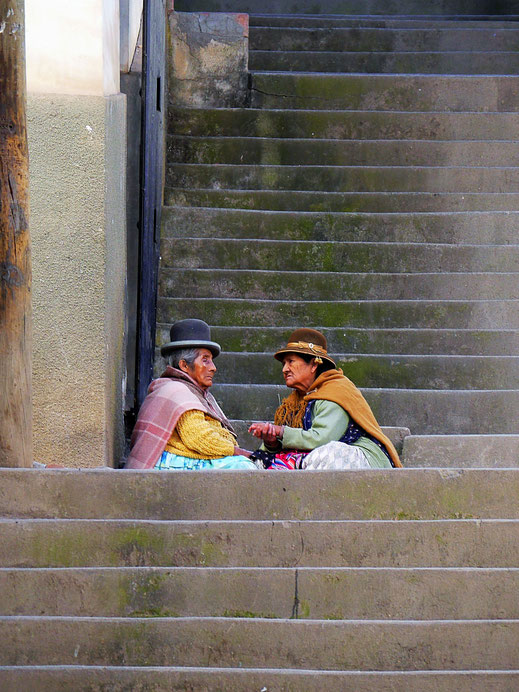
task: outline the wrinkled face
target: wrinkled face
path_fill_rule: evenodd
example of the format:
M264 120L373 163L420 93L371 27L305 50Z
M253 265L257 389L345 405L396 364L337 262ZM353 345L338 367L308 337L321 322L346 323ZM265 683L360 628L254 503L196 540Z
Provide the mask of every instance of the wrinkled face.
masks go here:
M306 393L315 379L315 375L317 367L314 361L307 362L300 356L294 353L287 353L283 359L283 367L282 371L287 387L293 388Z
M204 389L208 389L212 385L214 375L216 371L216 367L213 361L212 353L208 349L202 348L199 350L199 354L191 365L187 367L188 372L195 381Z

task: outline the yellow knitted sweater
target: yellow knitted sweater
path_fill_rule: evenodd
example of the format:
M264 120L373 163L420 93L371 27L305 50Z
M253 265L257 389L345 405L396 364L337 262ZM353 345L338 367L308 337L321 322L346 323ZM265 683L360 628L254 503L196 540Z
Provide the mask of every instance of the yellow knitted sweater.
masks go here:
M165 448L166 451L182 456L199 459L215 459L227 456L233 455L236 441L232 433L222 426L220 422L199 410L190 410L182 414Z

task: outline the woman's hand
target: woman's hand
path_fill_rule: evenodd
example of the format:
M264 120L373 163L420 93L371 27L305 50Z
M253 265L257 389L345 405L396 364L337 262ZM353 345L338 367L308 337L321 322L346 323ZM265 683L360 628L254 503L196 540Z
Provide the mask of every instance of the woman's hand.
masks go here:
M276 445L283 434L283 426L279 426L272 423L253 423L249 429L249 433L250 433L264 441L266 445L272 447Z

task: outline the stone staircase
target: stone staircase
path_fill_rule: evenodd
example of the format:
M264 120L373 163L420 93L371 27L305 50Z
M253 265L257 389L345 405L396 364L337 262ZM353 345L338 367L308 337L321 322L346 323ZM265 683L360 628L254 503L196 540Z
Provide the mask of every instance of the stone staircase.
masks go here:
M518 410L517 163L519 77L513 76L515 17L482 17L487 2L400 0L329 0L325 9L343 16L279 16L279 0L262 0L261 9L273 16L250 15L251 109L177 109L169 112L168 167L160 283L158 341L166 339L171 321L192 315L208 320L225 351L218 360L220 383L214 391L239 428L244 443L246 419L270 417L283 391L272 352L301 324L322 328L345 371L360 386L404 455L407 468L396 471L177 474L103 470L0 469L0 689L4 692L166 692L179 691L336 692L511 692L519 689L519 473L518 466ZM216 1L194 9L254 10L253 2ZM316 11L316 1L298 0L298 12ZM519 13L513 0L494 9ZM430 17L464 10L473 16ZM363 8L367 16L344 16Z
M519 356L519 246L517 239L519 200L518 98L519 22L510 3L507 17L481 16L484 3L464 3L473 14L449 17L433 16L461 7L460 3L407 3L393 16L388 3L356 3L358 16L346 16L348 3L318 3L321 8L342 7L343 16L250 15L250 109L170 109L159 309L158 344L166 339L171 321L192 315L207 320L224 348L214 392L226 411L234 419L269 419L285 390L280 383L280 367L271 355L297 325L322 328L344 372L362 389L380 421L400 440L405 434L403 457L406 466L518 464ZM256 3L226 3L222 9L255 11ZM262 12L279 12L279 2L261 3ZM243 433L243 446L255 444ZM436 459L441 435L441 460Z
M519 585L519 472L515 469L414 469L353 472L175 474L131 471L1 469L0 473L0 688L2 692L165 691L308 691L511 692L518 689Z

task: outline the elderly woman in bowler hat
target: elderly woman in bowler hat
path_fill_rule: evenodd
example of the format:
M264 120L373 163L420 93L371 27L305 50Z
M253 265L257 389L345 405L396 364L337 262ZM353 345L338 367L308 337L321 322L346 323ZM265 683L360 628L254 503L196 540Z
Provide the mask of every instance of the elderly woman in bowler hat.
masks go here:
M209 390L212 384L216 368L214 360L221 352L220 345L211 340L210 328L204 321L196 319L184 319L173 324L170 331L170 342L161 347L162 356L169 356L169 364L162 376L151 383L146 398L141 407L131 440L131 451L125 466L126 469L186 470L256 470L256 466L248 458L250 453L236 446L236 436L232 427Z
M286 385L294 390L281 404L275 414L274 423L253 423L248 431L263 441L262 447L252 455L261 460L266 468L286 470L299 469L347 469L400 467L401 463L393 444L383 433L363 395L335 364L327 352L327 342L325 336L317 330L302 327L293 332L286 347L275 353L274 357L284 364L282 371Z

